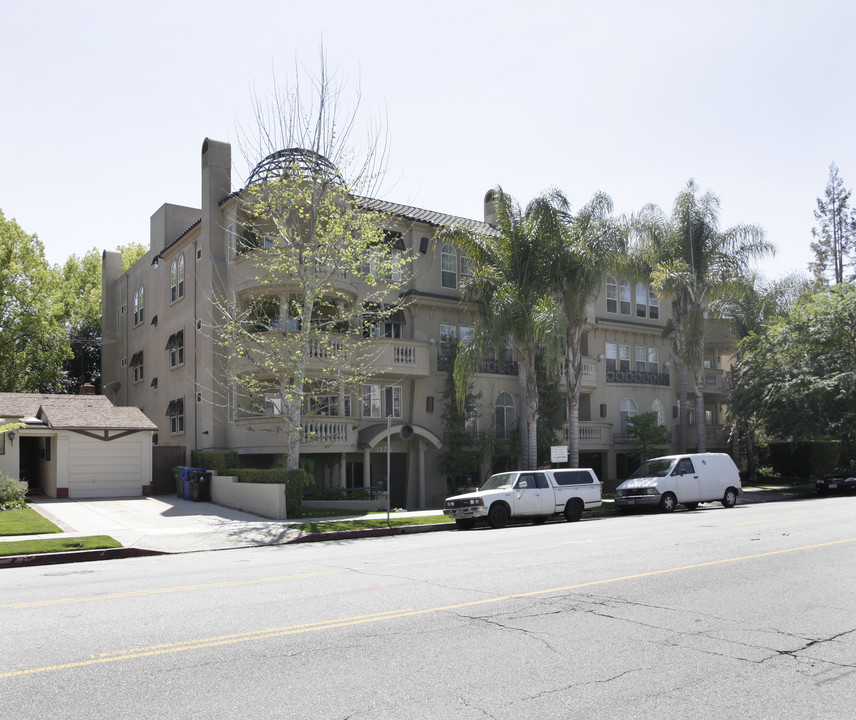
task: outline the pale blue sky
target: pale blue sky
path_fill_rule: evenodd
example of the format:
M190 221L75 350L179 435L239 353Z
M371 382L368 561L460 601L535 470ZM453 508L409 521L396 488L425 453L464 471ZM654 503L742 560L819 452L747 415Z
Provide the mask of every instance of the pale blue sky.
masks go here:
M361 88L363 111L386 114L391 152L385 199L463 216L481 218L484 192L498 183L523 203L550 186L560 187L577 208L599 189L611 194L619 213L632 213L651 201L667 210L690 176L722 198L722 225L759 223L779 252L759 267L768 277L807 269L815 200L823 192L830 162L836 162L847 187L856 188L856 153L853 140L856 5L848 2L774 0L559 2L337 1L149 2L139 3L0 0L0 208L43 241L50 262L134 241L149 244L149 218L163 202L199 206L200 147L205 136L236 143L238 125L252 125L250 95L268 92L274 71L281 80L293 73L295 61L315 70L322 39L330 67ZM236 187L247 177L234 148Z

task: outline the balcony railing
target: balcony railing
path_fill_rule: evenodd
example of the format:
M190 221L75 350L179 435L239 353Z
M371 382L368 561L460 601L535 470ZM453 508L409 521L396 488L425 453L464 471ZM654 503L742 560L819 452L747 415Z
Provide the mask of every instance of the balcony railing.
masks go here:
M353 421L339 420L308 420L304 422L303 435L303 443L314 443L324 445L340 445L350 443L349 428L353 425Z
M482 362L477 371L478 373L508 375L514 376L518 375L518 363L514 361L509 361L490 358L486 358ZM452 357L444 355L438 355L438 371L448 371L452 369Z
M670 386L670 375L667 373L657 373L630 371L606 370L606 383L639 384L665 386Z

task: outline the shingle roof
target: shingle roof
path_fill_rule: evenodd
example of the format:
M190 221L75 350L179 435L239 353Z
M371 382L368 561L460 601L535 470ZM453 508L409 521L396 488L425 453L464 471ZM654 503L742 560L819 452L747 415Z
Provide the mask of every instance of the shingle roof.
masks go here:
M157 426L153 423L136 407L115 407L105 395L62 395L15 393L0 393L0 416L7 421L30 416L39 417L46 421L47 427L55 429L120 430L157 430Z
M437 227L458 227L485 234L496 234L496 229L490 224L480 221L423 209L411 206L362 196L359 200L360 207L385 214L425 223Z

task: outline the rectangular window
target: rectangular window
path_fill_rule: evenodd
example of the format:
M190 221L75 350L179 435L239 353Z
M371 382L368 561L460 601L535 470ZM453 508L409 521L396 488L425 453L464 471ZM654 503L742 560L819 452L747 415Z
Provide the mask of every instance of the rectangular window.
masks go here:
M630 315L630 285L628 280L622 280L619 285L620 313L624 315Z
M630 345L619 345L619 370L622 372L630 372Z
M647 355L645 347L636 346L635 351L635 371L643 373L646 372L646 359Z
M659 319L659 299L656 293L653 288L649 288L648 295L649 313L650 319Z
M183 330L171 335L165 348L169 353L169 363L171 369L184 364L184 345Z
M658 348L648 348L648 371L652 373L659 373L659 352Z
M382 418L381 403L381 386L378 384L363 384L362 401L363 405L362 414L364 418Z
M636 298L636 316L639 318L645 318L647 314L647 293L645 288L641 283L637 283L635 290Z
M613 372L617 370L617 360L618 356L617 345L614 343L606 343L605 348L606 368L607 372Z
M170 401L166 414L169 418L170 424L170 434L180 434L184 432L184 399L181 398Z
M283 412L283 399L281 394L277 393L264 393L264 403L265 415L272 416L282 416Z
M402 407L402 390L401 386L388 386L385 388L386 400L386 413L393 418L403 418Z
M448 325L440 324L440 342L439 353L440 357L447 358L451 357L453 350L457 343L457 328L453 325Z
M467 277L472 275L472 269L470 260L466 255L461 255L460 264L461 264L460 271L461 277Z
M131 365L133 372L133 382L136 383L140 382L144 379L143 364L143 351L139 351L132 356Z
M457 287L457 254L453 247L448 246L444 246L441 253L441 287L453 289Z

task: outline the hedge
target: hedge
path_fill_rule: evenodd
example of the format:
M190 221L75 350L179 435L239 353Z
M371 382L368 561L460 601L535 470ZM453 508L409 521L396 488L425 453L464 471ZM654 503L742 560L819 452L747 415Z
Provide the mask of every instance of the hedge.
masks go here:
M236 467L239 463L239 455L237 451L229 450L193 450L191 453L191 466L204 468L211 471L220 476L234 474L228 469Z
M268 469L242 468L232 468L221 474L236 476L240 482L249 483L285 484L286 506L286 511L291 516L298 514L302 508L303 490L311 482L312 477L302 469L286 469L282 468Z

